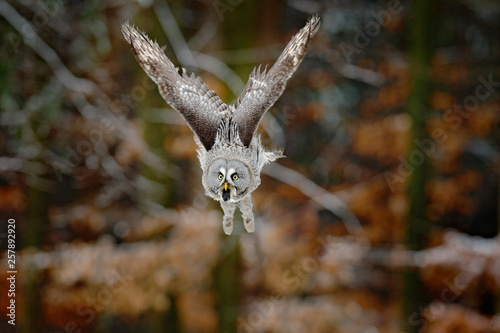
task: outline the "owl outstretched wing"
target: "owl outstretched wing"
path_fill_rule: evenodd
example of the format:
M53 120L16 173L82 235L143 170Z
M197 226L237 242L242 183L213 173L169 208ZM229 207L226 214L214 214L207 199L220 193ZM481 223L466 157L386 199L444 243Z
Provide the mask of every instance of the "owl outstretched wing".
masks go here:
M157 43L150 40L146 35L125 22L122 27L122 32L125 38L130 45L137 60L146 73L157 85L161 95L168 104L180 113L191 129L197 136L204 147L208 150L212 147L215 141L218 128L221 122L223 114L228 110L227 105L199 78L192 74L188 76L183 68L181 76L178 70L167 57L163 51Z
M246 86L235 104L235 111L232 119L238 124L238 128L240 139L245 146L249 146L260 122L266 111L274 104L284 91L286 84L289 79L299 66L307 51L307 47L320 26L320 17L314 16L308 22L290 41L278 59L269 71L260 71L260 67L254 69L250 75Z

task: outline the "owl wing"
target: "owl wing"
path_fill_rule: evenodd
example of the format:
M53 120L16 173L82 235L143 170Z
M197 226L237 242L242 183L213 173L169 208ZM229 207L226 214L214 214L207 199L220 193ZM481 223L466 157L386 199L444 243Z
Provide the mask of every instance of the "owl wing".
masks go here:
M232 119L238 124L238 128L240 139L245 146L249 145L262 118L266 111L274 104L284 91L286 83L299 66L306 53L308 45L320 26L320 17L314 16L308 22L290 41L278 59L269 71L260 71L260 67L254 69L250 75L246 86L235 104L235 111Z
M146 73L157 85L161 95L168 104L180 113L191 129L197 136L204 147L208 150L212 147L215 141L217 130L220 124L223 115L228 109L227 105L218 97L214 91L210 90L206 84L193 74L187 75L185 69L182 69L182 75L179 74L178 70L167 57L163 51L157 43L152 41L143 33L126 23L122 27L122 32L125 38L130 45L137 60Z

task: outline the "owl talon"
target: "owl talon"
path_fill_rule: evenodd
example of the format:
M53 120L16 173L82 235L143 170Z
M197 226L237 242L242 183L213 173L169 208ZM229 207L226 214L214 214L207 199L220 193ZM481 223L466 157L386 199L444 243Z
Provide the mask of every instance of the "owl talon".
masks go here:
M228 218L224 217L223 222L223 229L225 234L227 235L231 235L233 230L233 220L230 218Z
M245 219L244 220L244 226L247 232L249 233L253 233L255 231L255 227L254 218L255 217L251 216Z

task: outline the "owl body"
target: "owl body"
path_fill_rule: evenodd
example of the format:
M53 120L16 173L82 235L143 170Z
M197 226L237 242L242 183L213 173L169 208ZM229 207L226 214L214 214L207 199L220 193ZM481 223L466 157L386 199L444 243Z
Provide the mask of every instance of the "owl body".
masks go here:
M254 231L254 220L250 195L261 183L260 174L263 166L283 156L282 151L270 151L262 146L260 135L255 135L248 148L240 141L237 125L229 116L228 119L221 122L214 145L209 151L196 139L199 146L198 156L202 170L202 182L206 195L220 202L224 212L223 227L225 234L231 234L233 228L232 217L235 209L238 205L242 213L245 229L250 233Z
M206 195L220 202L224 212L223 229L226 234L231 234L233 229L233 217L235 209L239 207L242 214L245 229L250 233L255 230L254 217L252 210L251 194L261 183L260 174L263 166L283 156L282 151L271 151L263 147L260 136L255 132L264 114L281 95L288 80L295 71L306 54L308 44L319 28L319 17L315 16L292 39L270 70L257 68L251 73L247 85L234 105L227 105L194 74L188 76L184 68L181 75L157 44L153 42L145 35L126 23L122 27L122 32L129 43L139 63L154 82L158 85L160 93L167 103L179 112L193 132L198 146L198 156L202 170L202 182Z

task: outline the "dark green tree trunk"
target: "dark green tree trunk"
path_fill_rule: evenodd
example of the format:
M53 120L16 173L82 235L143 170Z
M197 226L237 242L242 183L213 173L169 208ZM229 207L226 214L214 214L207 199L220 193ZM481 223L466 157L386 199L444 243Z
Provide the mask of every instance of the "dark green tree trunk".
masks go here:
M41 248L44 243L45 237L45 232L49 226L48 215L48 208L49 202L48 197L48 193L39 189L32 187L28 187L27 191L28 205L27 203L26 221L22 221L28 224L23 228L22 239L22 248ZM29 271L18 270L18 275L21 279L23 293L25 296L23 305L20 309L22 312L22 320L17 321L19 333L40 331L44 326L40 310L40 289L42 285L42 277L39 271L35 270ZM17 253L19 254L19 248Z
M241 220L235 214L235 229L232 236L228 237L224 236L225 240L224 249L225 253L215 272L215 287L217 291L219 299L218 310L219 308L219 332L230 333L237 333L237 318L239 314L240 300L240 284L241 278L240 269L241 257L239 241L239 235L243 228ZM227 2L226 10L219 16L223 28L225 45L225 49L241 49L255 47L255 38L258 25L258 6L256 1L235 1L233 2ZM253 67L253 64L243 66L237 66L233 68L240 76L245 83ZM229 96L226 102L230 102L233 96Z
M429 140L426 130L426 122L429 112L428 100L431 82L430 71L430 63L433 52L433 41L436 33L435 20L433 13L435 3L431 0L420 0L412 3L412 16L410 30L410 66L412 73L412 87L407 108L412 121L411 144L407 159L411 165L413 170L410 181L408 194L410 202L408 221L406 245L408 250L417 251L423 249L429 225L425 215L427 200L425 192L425 187L429 174L429 157L422 150L417 143ZM402 326L406 332L417 332L424 323L422 316L422 311L425 304L424 292L418 271L409 269L403 273L402 307L403 311Z

